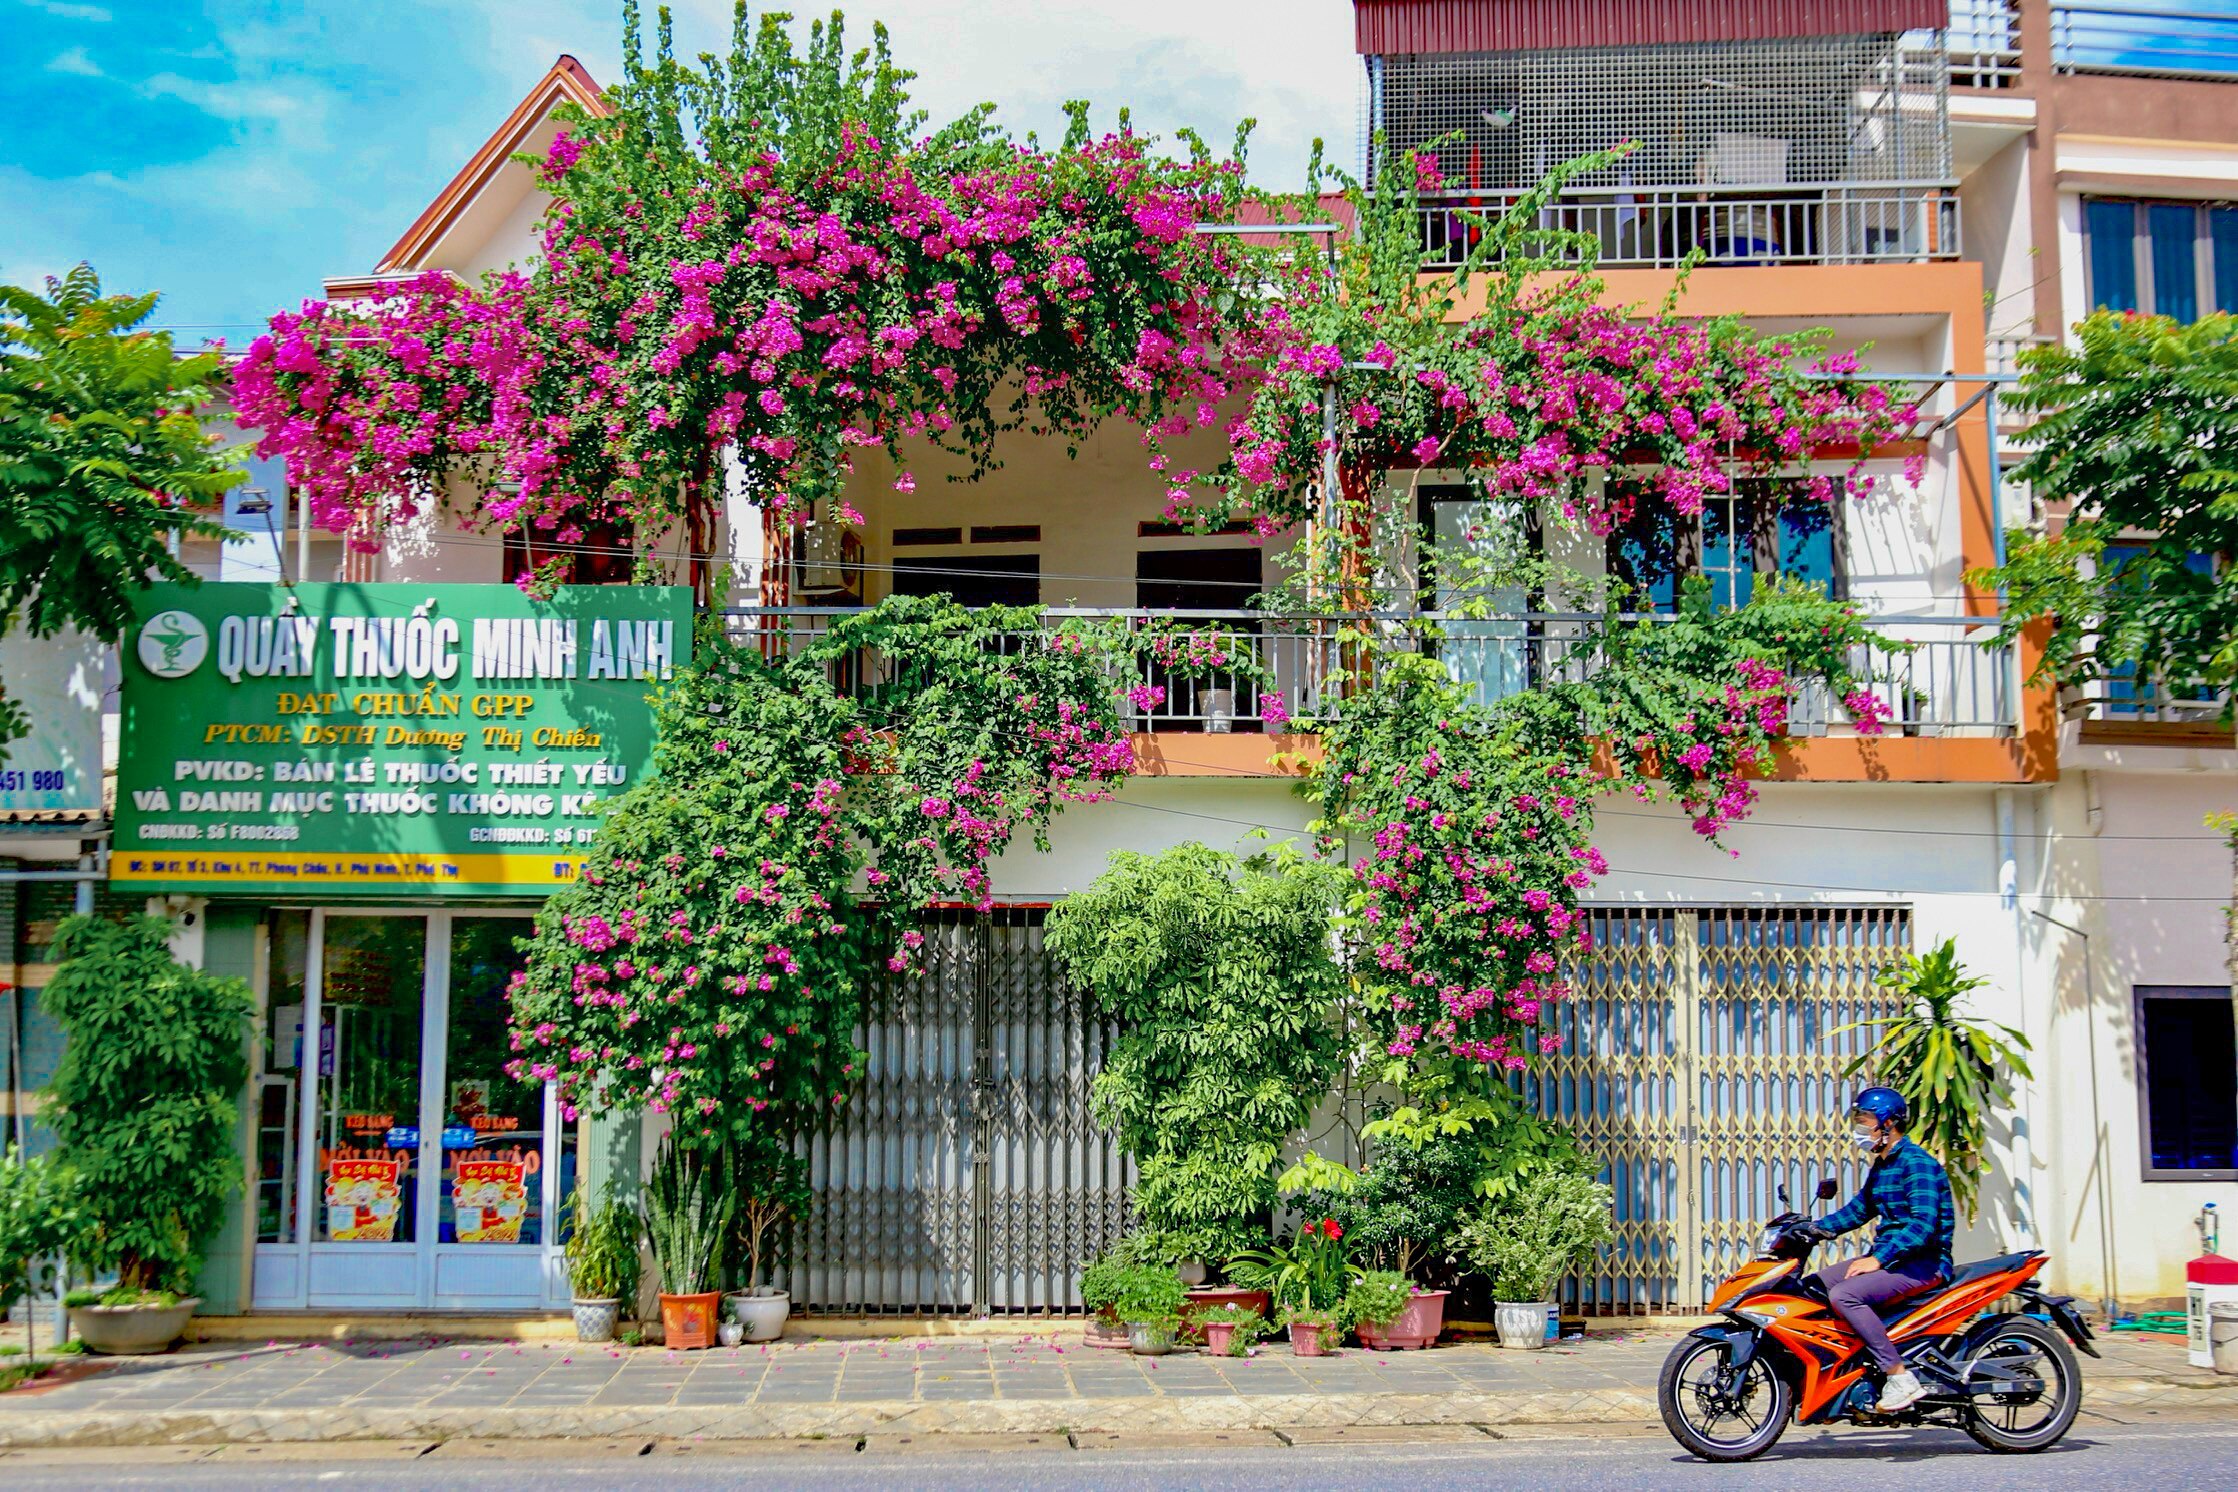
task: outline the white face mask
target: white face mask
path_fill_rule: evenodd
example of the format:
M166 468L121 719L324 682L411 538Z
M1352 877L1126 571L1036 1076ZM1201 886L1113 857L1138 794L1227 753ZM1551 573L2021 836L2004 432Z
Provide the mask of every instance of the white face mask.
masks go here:
M1874 1132L1859 1132L1852 1130L1851 1135L1852 1143L1859 1151L1870 1154L1879 1148L1880 1136Z

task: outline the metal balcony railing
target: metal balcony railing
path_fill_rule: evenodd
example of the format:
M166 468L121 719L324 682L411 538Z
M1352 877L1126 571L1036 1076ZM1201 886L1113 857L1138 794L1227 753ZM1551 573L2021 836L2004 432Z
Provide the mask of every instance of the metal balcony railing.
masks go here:
M1549 230L1581 233L1598 243L1598 263L1611 267L1676 267L1698 250L1710 265L1902 263L1955 259L1961 254L1957 184L1945 181L1828 183L1809 186L1572 188L1543 211L1540 221ZM1425 195L1422 208L1424 268L1456 267L1480 238L1467 213L1495 219L1522 194L1474 191Z
M2132 725L2212 725L2221 720L2229 701L2229 692L2203 686L2180 689L2118 677L2097 680L2082 688L2063 692L2062 713L2069 719Z
M2016 87L2021 79L2021 47L2018 0L1951 0L1949 22L1943 38L1949 55L1950 82L1953 87L1996 89Z
M1551 682L1584 679L1597 662L1592 640L1606 622L1600 614L1534 613L1488 618L1396 613L1318 619L1243 611L1164 612L1128 609L1049 608L1043 614L1045 628L1072 618L1118 619L1186 629L1254 661L1256 668L1181 679L1151 659L1141 660L1136 676L1112 681L1115 693L1147 685L1133 723L1142 730L1225 733L1266 730L1261 679L1290 718L1308 723L1328 713L1345 684L1347 654L1356 651L1339 633L1347 629L1370 630L1389 644L1433 655L1484 704ZM1888 709L1890 734L1917 736L2000 736L2017 729L2017 681L2011 649L1989 642L1993 618L1895 616L1873 620L1884 637L1914 644L1908 652L1872 645L1851 663L1876 680L1870 689ZM816 607L737 608L725 613L732 640L777 654L825 633L842 610ZM1846 711L1821 691L1805 690L1791 713L1791 735L1820 735L1851 730ZM834 663L835 681L848 689L871 689L887 682L887 660L865 650ZM1004 649L1024 648L1034 634L1006 635ZM1625 621L1666 622L1668 617L1642 614Z
M2051 9L2053 65L2062 72L2122 73L2225 79L2238 78L2238 10L2220 2L2151 4L2144 0L2114 0L2108 4L2053 3Z

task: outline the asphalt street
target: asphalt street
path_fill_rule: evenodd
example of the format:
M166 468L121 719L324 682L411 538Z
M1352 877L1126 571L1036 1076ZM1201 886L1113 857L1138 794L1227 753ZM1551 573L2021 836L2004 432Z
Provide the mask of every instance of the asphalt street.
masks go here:
M504 1489L686 1489L748 1486L811 1489L1016 1489L1045 1492L1074 1488L1244 1489L1337 1487L1412 1492L1493 1486L1621 1492L1625 1489L1769 1487L1853 1491L1862 1484L1991 1492L2001 1489L2121 1486L2228 1491L2238 1459L2238 1416L2223 1413L2145 1424L2083 1423L2055 1450L2034 1456L1993 1457L1954 1433L1791 1433L1771 1454L1746 1467L1716 1467L1692 1460L1659 1434L1512 1430L1499 1440L1160 1449L951 1449L932 1439L898 1452L828 1446L795 1451L740 1445L661 1445L648 1454L583 1455L562 1445L491 1447L471 1457L438 1452L396 1463L308 1446L242 1456L237 1450L183 1463L58 1452L0 1460L0 1481L12 1489L115 1488L290 1488L345 1484L351 1488Z

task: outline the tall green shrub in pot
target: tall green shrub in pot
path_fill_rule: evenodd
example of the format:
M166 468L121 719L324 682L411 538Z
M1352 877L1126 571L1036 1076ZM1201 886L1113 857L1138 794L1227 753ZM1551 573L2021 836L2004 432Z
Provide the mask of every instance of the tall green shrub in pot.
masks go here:
M1092 887L1060 904L1050 915L1046 945L1069 975L1118 1020L1119 1033L1091 1092L1094 1113L1136 1159L1140 1175L1133 1199L1150 1254L1174 1262L1198 1257L1216 1263L1267 1238L1284 1142L1304 1125L1339 1071L1343 1054L1334 1013L1345 983L1330 946L1330 916L1343 894L1341 873L1287 851L1244 859L1191 842L1154 856L1122 851Z
M54 949L61 964L41 999L65 1035L64 1054L46 1094L59 1163L75 1175L81 1218L68 1252L96 1275L114 1272L118 1286L101 1301L106 1310L153 1302L168 1310L192 1289L207 1244L241 1194L242 1170L235 1136L239 1096L247 1075L245 1044L253 1005L245 983L187 967L172 956L170 922L146 916L114 921L79 915L63 922ZM78 1329L94 1341L101 1332L82 1318Z

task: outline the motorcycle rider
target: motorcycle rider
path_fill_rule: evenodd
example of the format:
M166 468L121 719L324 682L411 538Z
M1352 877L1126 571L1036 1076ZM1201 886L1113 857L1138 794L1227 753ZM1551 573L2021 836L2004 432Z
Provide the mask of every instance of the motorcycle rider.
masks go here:
M1852 1142L1874 1160L1859 1195L1816 1224L1819 1238L1846 1234L1877 1218L1879 1225L1871 1251L1818 1271L1831 1305L1845 1318L1886 1374L1877 1409L1890 1414L1918 1402L1927 1392L1894 1347L1878 1309L1929 1292L1951 1277L1955 1211L1951 1187L1944 1166L1904 1134L1910 1117L1906 1099L1892 1088L1874 1086L1857 1093L1851 1108Z

